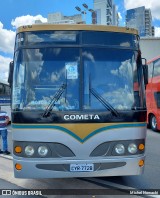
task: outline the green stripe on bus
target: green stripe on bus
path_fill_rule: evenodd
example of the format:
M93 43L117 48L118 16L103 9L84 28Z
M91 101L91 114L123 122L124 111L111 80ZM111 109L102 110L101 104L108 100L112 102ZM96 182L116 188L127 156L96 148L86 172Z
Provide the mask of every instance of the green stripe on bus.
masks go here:
M131 124L120 124L112 125L100 128L94 131L88 135L84 138L82 139L71 131L65 128L60 126L46 125L22 125L12 124L12 128L19 129L56 129L64 132L70 135L74 138L78 140L79 142L83 143L95 135L101 132L106 131L112 129L124 128L139 127L145 127L146 125L146 123L135 123Z

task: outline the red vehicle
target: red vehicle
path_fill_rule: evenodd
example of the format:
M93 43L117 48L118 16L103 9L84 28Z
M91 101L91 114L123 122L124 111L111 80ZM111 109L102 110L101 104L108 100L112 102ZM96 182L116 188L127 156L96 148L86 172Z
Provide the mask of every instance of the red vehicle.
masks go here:
M160 56L158 56L148 61L147 66L148 64L148 73L149 77L147 86L146 87L146 96L147 112L148 126L154 131L159 131L160 129Z

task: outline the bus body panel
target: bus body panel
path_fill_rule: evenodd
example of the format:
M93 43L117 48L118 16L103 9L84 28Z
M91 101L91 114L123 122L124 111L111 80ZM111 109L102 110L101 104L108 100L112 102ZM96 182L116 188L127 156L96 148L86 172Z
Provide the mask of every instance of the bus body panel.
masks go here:
M143 173L144 167L145 166L141 167L138 165L140 160L144 160L145 156L144 152L138 155L133 155L125 156L127 155L117 156L110 155L102 156L90 156L93 151L97 146L102 144L106 142L116 142L116 144L128 141L134 142L134 140L144 140L146 137L146 133L145 123L140 123L135 127L121 127L122 124L114 123L111 128L104 130L99 130L99 133L93 133L93 131L88 132L83 136L86 137L90 134L90 138L86 139L86 141L79 141L80 139L70 133L63 130L49 129L45 129L45 134L43 128L34 128L32 124L32 129L28 129L23 126L23 133L22 130L22 126L18 130L13 128L13 141L15 140L18 142L25 142L25 146L31 143L35 142L41 145L45 145L48 141L53 144L54 142L62 144L66 146L74 152L75 156L71 157L49 158L31 158L22 158L14 155L14 166L19 162L22 166L22 171L15 171L15 177L20 178L46 178L81 177L109 176L124 175L138 175ZM71 172L69 169L70 164L94 164L95 170L91 172ZM104 125L110 126L110 123L106 124L106 123L101 125L104 127ZM85 124L81 124L81 128L85 128ZM131 122L130 125L134 125Z
M143 174L144 170L144 166L139 168L139 164L138 166L140 160L145 160L145 155L141 155L143 156L137 156L133 158L131 157L123 157L123 159L118 158L112 159L104 159L100 158L99 160L87 160L89 159L83 160L61 160L63 161L57 160L45 160L47 159L40 161L41 160L36 161L35 159L33 160L20 160L22 159L17 160L14 157L14 166L18 163L22 165L22 170L20 171L15 170L15 177L18 178L54 178L85 177L95 177L116 176L122 176L139 175ZM78 164L76 163L81 164L102 164L103 166L110 167L116 164L120 163L124 163L125 165L124 166L109 168L104 169L106 170L99 170L91 172L74 172L66 171L65 169L67 168L63 165L66 165L68 169L70 164ZM55 169L59 169L57 167L64 166L63 168L65 170L62 171L58 171L54 170L50 170L50 167L54 167L56 164L57 166ZM43 167L50 165L48 169L42 168L36 168L37 164L44 165Z
M160 109L159 102L160 84L159 72L160 64L159 66L160 56L158 56L148 61L149 75L149 79L148 83L146 87L146 96L147 114L147 121L148 125L151 125L150 121L151 117L151 116L155 116L157 124L156 129L159 130L160 130Z
M79 30L96 31L113 32L121 32L131 34L138 34L138 32L137 30L133 28L123 27L114 26L98 25L93 25L75 24L69 24L71 25L65 24L57 24L59 25L53 24L33 24L35 25L22 26L17 29L17 33L24 32L26 32L33 31L33 32L38 30L39 31L44 30L42 31L49 30L66 30L70 31L75 30Z

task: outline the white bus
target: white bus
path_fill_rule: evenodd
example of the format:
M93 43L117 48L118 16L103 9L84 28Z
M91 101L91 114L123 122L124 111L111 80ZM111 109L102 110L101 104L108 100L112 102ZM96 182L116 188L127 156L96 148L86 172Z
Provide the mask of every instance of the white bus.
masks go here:
M116 27L92 25L64 25L42 24L40 25L25 26L18 28L16 36L15 48L13 64L14 69L13 73L12 88L12 121L14 173L16 178L54 178L77 177L113 176L124 175L138 175L143 173L145 157L146 117L145 91L146 73L142 64L141 55L139 47L139 38L136 30L123 27Z

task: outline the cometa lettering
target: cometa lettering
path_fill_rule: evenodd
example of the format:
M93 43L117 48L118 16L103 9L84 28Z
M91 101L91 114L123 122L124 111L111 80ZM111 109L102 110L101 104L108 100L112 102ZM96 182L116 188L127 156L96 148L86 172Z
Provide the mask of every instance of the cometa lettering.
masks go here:
M100 119L99 115L87 114L83 114L85 115L64 115L64 120L99 120Z

